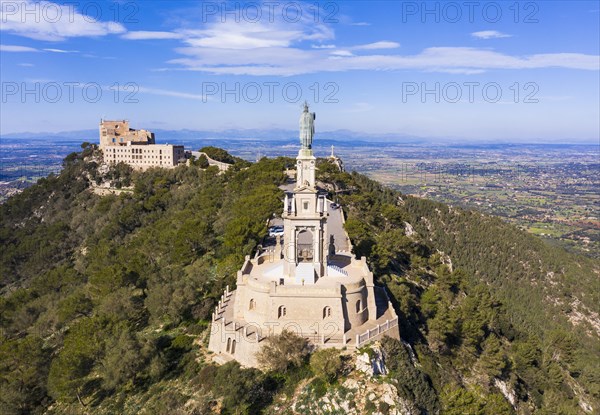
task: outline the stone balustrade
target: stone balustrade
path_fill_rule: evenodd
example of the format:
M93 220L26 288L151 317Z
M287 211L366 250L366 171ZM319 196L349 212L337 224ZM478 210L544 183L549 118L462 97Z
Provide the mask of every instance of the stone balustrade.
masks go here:
M398 326L398 317L396 317L391 320L386 320L384 323L380 324L373 328L366 331L365 333L356 335L356 348L360 347L370 340L380 335L393 328Z

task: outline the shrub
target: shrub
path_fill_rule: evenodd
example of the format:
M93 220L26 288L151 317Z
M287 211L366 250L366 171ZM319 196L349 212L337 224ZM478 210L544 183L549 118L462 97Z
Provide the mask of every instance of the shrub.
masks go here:
M327 384L325 380L321 378L316 378L310 384L312 389L314 393L315 398L318 399L322 397L326 394L327 390Z
M312 354L310 358L310 368L316 376L328 382L334 381L337 377L342 367L342 362L338 350L334 349L325 349L323 350L319 350Z
M191 349L193 345L193 338L184 334L180 334L175 337L172 341L170 347L173 348L179 349L183 351L187 351Z
M196 165L204 169L210 166L207 158L206 155L203 154L202 153L196 162Z
M257 359L260 366L271 371L287 372L291 367L298 367L304 364L310 352L308 341L301 337L290 331L284 330L281 334L269 337L265 340L265 344L257 354Z

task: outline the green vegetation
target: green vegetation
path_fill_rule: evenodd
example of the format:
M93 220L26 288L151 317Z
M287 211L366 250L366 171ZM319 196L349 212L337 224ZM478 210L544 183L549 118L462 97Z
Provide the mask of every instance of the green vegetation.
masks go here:
M473 400L473 414L513 413L499 392L498 381L514 393L517 406L523 410L543 413L578 414L587 403L597 409L600 402L600 380L597 376L600 360L599 338L590 312L597 312L600 301L597 283L598 262L548 245L538 239L495 218L430 201L404 196L358 174L341 173L321 164L321 178L342 190L337 196L347 211L346 227L359 255L366 255L380 282L387 285L400 316L402 336L413 345L418 359L438 394L443 409L449 414ZM406 236L404 222L410 223L416 233ZM575 326L569 318L571 313L579 313L579 323Z
M326 349L322 350L319 350L313 353L310 357L310 367L313 373L319 378L331 383L336 380L336 379L340 373L343 366L339 350L335 349Z
M201 364L195 361L198 345L192 342L198 333L206 334L207 321L226 284L233 285L236 271L242 263L244 255L250 254L266 232L266 219L279 207L286 159L265 160L244 170L221 174L215 169L181 166L174 170L152 169L142 173L127 171L118 174L119 179L130 175L133 192L100 197L89 191L90 181L99 176L96 163L91 161L92 149L66 157L62 174L44 179L0 206L1 274L0 322L2 331L0 342L0 403L12 413L38 413L52 400L64 405L96 406L106 400L144 391L162 379L184 377L199 371ZM113 178L119 166L107 173Z
M410 358L409 350L399 341L386 336L382 341L382 347L387 367L390 372L389 376L394 379L397 383L398 394L409 402L413 402L415 406L423 412L431 413L435 413L439 412L439 401L434 388L428 375L414 365Z
M220 148L212 146L205 146L198 151L205 153L209 158L214 160L230 164L236 164L246 168L250 163L243 159L231 155L226 151Z
M305 364L310 353L309 345L307 340L290 331L285 330L280 334L268 337L264 340L266 344L261 349L257 356L257 360L260 366L267 370L274 372L285 373L289 370L301 367Z
M66 157L62 173L45 178L0 206L0 332L0 405L6 414L72 414L245 413L268 412L277 398L290 397L304 379L319 397L337 385L345 374L337 350L318 351L309 358L308 345L289 332L264 341L267 372L241 368L234 362L217 367L209 362L205 347L211 313L226 284L234 287L236 271L266 233L266 220L281 209L283 170L293 162L288 158L265 159L253 164L238 161L227 173L195 164L170 170L153 169L140 173L119 165L101 175L92 145ZM587 319L597 307L596 262L569 254L496 219L399 194L357 174L342 173L321 160L319 174L345 208L346 225L357 254L366 256L379 284L386 285L399 316L404 343L389 339L382 342L389 374L401 397L423 413L515 414L499 386L513 393L516 408L523 414L578 414L586 404L599 408L600 391L598 338ZM129 190L116 195L99 196L90 191L90 183L106 180ZM415 234L407 235L405 222L412 224ZM576 327L567 317L579 313Z
M201 154L197 159L193 156L191 158L191 164L200 168L205 169L209 167L209 163L208 159L205 154Z

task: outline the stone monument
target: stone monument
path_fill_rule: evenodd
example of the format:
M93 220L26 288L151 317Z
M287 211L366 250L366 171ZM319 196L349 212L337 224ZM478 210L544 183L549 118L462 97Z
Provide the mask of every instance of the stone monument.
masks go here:
M256 353L261 349L265 338L289 330L308 339L317 348L335 347L353 350L386 334L398 338L398 319L383 287L375 287L373 275L368 266L365 258L357 259L351 252L352 248L343 226L344 220L342 209L329 209L332 202L316 184L316 160L312 148L315 116L305 102L300 121L300 138L301 144L296 163L296 182L292 190L287 186L281 186L285 193L281 215L284 226L283 241L267 239L253 257L247 256L242 268L238 271L235 290L226 289L213 314L209 344L209 350L215 353L214 360L220 363L235 360L246 366L257 366Z

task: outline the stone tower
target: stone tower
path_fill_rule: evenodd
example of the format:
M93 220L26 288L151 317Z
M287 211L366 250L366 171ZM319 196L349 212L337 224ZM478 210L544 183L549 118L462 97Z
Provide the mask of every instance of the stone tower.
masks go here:
M323 277L326 271L327 251L327 202L324 194L319 194L316 185L316 160L312 148L312 134L308 134L301 138L302 147L299 151L296 164L296 183L292 192L286 192L282 217L284 224L284 278L294 278L296 283L307 284L314 284L318 278ZM303 131L308 131L314 133L314 127L311 122L315 115L308 112L308 105L305 104L303 116L301 120L301 136ZM303 123L311 124L309 126L303 125ZM308 121L305 115L309 114Z

